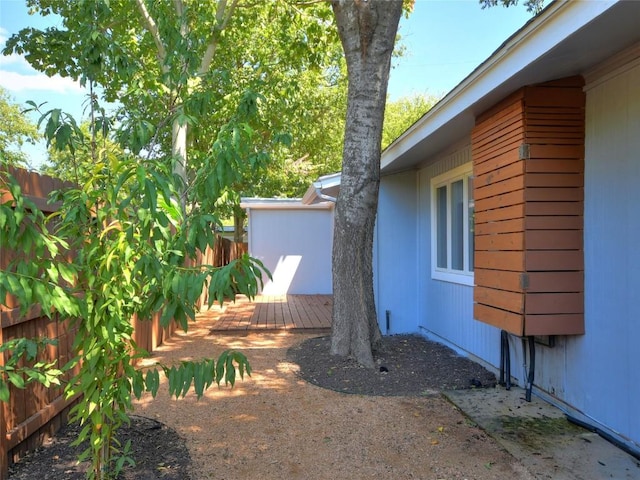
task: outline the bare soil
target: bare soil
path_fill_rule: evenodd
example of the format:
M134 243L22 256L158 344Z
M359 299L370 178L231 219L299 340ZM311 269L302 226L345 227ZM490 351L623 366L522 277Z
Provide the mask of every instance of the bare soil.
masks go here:
M159 350L147 365L216 356L227 348L241 350L248 356L253 368L252 377L237 382L235 387L212 388L199 402L192 393L179 400L169 398L165 384L156 398L146 397L136 403L132 426L122 430L123 438L133 438L137 466L127 468L121 479L263 480L278 479L465 479L484 480L532 478L525 468L439 394L444 389L492 387L496 378L480 366L442 346L414 336L386 337L383 348L376 358L377 368L373 371L359 367L353 362L328 355L328 338L302 334L272 333L212 336L206 321L196 323L187 334L180 333ZM77 431L69 426L53 441L13 467L9 479L16 480L39 478L83 479L85 467L74 463L76 452L69 445Z

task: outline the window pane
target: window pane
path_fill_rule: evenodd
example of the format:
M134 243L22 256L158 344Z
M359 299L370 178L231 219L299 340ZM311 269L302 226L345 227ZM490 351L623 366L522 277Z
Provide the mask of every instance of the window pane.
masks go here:
M464 231L465 227L464 220L464 185L463 180L459 180L451 184L451 206L452 210L451 217L451 247L452 263L451 268L454 270L464 270Z
M447 229L447 187L443 186L438 188L436 192L437 234L436 244L437 254L437 268L447 268L447 244L448 240Z
M473 194L473 178L468 176L468 224L469 222L468 231L468 251L469 265L468 270L473 273L474 269L474 251L475 229L475 220L474 216L475 210L475 204Z

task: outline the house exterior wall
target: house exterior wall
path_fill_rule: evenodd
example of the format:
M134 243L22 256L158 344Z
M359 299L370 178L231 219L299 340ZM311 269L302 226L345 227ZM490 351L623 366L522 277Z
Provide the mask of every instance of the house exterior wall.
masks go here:
M378 212L376 223L374 257L376 309L380 328L383 334L416 333L416 312L417 276L418 267L415 260L417 256L416 231L417 199L415 170L392 175L381 178ZM387 330L387 310L389 314L389 327Z
M499 331L491 326L472 321L473 315L473 286L439 280L432 278L431 211L431 179L459 167L471 163L471 150L469 141L465 141L450 152L432 160L418 172L417 243L417 307L418 331L429 338L443 342L459 352L472 355L493 365L499 365Z
M640 343L640 323L635 305L640 281L640 250L637 246L640 235L640 187L640 64L591 87L586 86L584 202L584 335L556 336L554 347L537 346L535 384L542 394L569 407L572 412L584 414L587 419L636 446L640 446L640 418L637 400L640 396L640 382L634 381L637 376L637 347ZM443 157L419 172L418 226L419 250L418 328L428 336L437 338L496 367L499 363L499 329L473 320L473 288L429 279L430 263L430 179L467 161L471 158L460 151L456 154ZM520 339L510 336L512 366L525 365ZM515 381L524 386L525 371L517 366L512 371Z
M284 209L280 208L268 209L249 208L249 254L262 261L273 277L273 280L263 275L264 286L262 293L268 295L295 294L332 294L331 258L333 235L333 210L313 208Z
M640 135L640 64L593 85L586 84L584 220L584 268L585 334L576 336L556 336L553 348L537 346L535 384L542 394L569 407L570 412L587 422L595 424L637 450L640 446L640 383L634 380L638 378L637 346L640 342L640 308L637 301L637 293L640 286L640 251L637 246L640 235L640 218L637 207L640 203ZM524 361L517 339L512 338L512 365L522 365ZM523 385L524 372L514 371L513 375Z
M636 59L633 67L628 66L604 81L587 87L585 161L585 224L584 241L585 263L585 308L586 336L568 341L566 357L567 376L571 381L571 389L566 392L566 401L626 437L633 439L640 447L640 388L637 349L640 342L640 309L637 298L640 287L640 251L638 247L640 235L640 59ZM551 389L555 385L542 374L542 386Z
M586 84L584 187L584 335L558 335L554 347L537 344L535 383L537 391L548 399L566 407L571 413L602 428L635 448L640 448L640 414L637 400L640 396L637 368L637 347L640 343L640 306L636 300L640 286L640 216L637 209L640 202L640 59L635 64L592 85ZM416 242L414 247L409 236L412 229L406 218L402 218L402 248L395 248L387 263L380 261L391 252L384 240L379 242L378 260L380 267L379 290L391 289L379 298L383 319L384 309L394 295L405 295L394 312L412 315L411 288L402 292L400 280L391 273L396 269L406 274L406 284L415 279L415 304L417 328L413 329L409 321L402 322L408 332L416 330L427 337L440 341L497 369L499 362L500 329L473 319L474 287L431 279L431 179L471 161L471 150L469 144L460 146L452 153L425 160L425 166L417 171L415 180L408 174L384 177L381 189L381 226L396 222L399 210L404 215L411 211L411 187L416 185L415 228ZM512 374L515 382L524 385L526 363L520 338L510 336ZM412 270L408 260L414 251L417 262ZM397 252L401 250L406 252L400 261Z
M586 84L584 220L584 243L585 335L556 337L554 348L537 346L535 385L552 400L558 400L587 422L594 423L636 449L640 448L640 413L637 400L640 396L640 384L632 379L637 378L637 346L640 342L640 310L636 299L640 281L640 251L637 247L640 230L640 217L636 208L640 201L640 135L640 64L594 85ZM523 365L522 350L515 344L512 353L512 365ZM522 384L523 373L515 370L514 374Z

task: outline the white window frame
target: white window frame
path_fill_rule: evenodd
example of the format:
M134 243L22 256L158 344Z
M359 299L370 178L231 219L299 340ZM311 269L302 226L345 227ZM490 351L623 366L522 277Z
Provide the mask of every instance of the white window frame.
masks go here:
M469 226L469 207L473 205L473 199L470 205L469 200L469 182L472 177L472 163L470 162L431 179L431 273L432 279L472 286L474 285L474 278L473 265L469 265L470 261L469 248L469 238L473 234L468 227L463 229L463 270L455 270L450 267L452 263L451 232L452 228L451 185L459 180L463 180L463 202L467 207L463 209L463 225ZM447 186L447 268L438 267L438 231L437 192L439 187Z

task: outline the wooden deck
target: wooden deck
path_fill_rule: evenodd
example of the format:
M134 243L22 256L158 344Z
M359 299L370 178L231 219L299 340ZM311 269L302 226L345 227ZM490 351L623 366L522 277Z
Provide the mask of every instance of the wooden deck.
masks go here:
M234 303L225 303L222 307L215 306L198 314L198 319L212 321L211 332L226 333L245 331L280 331L320 333L329 332L331 328L333 300L331 295L287 295L275 296L259 295L251 302L246 296L239 295Z

